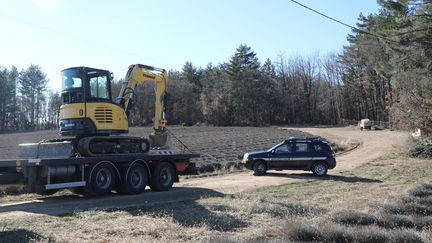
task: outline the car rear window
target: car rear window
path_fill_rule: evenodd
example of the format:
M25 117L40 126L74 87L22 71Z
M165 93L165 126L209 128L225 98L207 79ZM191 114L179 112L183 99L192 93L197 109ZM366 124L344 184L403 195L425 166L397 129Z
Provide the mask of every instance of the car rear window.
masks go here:
M322 151L329 151L330 149L329 145L322 143L317 143L313 145L315 151L319 152Z

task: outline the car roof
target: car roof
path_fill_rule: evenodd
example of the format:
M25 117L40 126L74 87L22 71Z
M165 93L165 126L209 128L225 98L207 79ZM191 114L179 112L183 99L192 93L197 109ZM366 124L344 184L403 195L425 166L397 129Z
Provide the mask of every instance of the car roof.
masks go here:
M327 142L318 137L290 137L284 141L284 143L293 142L318 142L327 143Z

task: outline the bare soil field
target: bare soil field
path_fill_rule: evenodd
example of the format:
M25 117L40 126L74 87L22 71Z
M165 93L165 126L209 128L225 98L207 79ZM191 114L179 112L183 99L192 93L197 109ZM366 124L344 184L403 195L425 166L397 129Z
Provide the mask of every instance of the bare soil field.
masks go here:
M291 136L311 136L300 131L283 129L276 127L200 127L196 126L190 127L174 126L169 128L171 132L185 144L191 151L202 154L199 159L194 160L201 172L210 172L214 170L226 168L227 170L239 162L237 156L252 150L263 150ZM57 130L42 131L21 133L0 134L0 159L11 159L16 158L19 154L18 145L24 143L38 142L46 139L59 138ZM153 131L151 127L131 127L129 134L130 136L147 137ZM183 146L172 136L170 136L170 145L181 150Z
M421 187L414 194L406 190L431 180L432 164L430 160L408 158L404 155L408 134L402 132L382 131L361 132L353 128L299 128L299 130L326 137L341 144L360 145L355 149L337 156L338 166L325 178L316 178L305 172L284 171L271 173L262 177L254 177L249 171L211 177L184 179L171 191L159 193L149 192L133 196L112 195L102 198L82 198L69 194L38 198L31 195L5 197L0 199L0 225L3 229L0 233L0 241L38 241L85 242L103 241L122 242L141 241L164 242L168 241L259 242L270 240L288 241L361 242L431 242L432 213L423 205L429 205L432 191L428 194L429 186ZM275 129L275 134L283 133L283 140L291 131L278 128L246 128L245 133L256 139L254 129L258 130L262 140L268 136L267 129ZM242 136L229 128L193 128L199 134L209 129L207 138L214 139L224 129L235 135L224 136ZM181 139L192 146L194 138L188 132ZM363 217L371 220L363 223ZM246 146L245 150L254 150ZM233 150L241 151L242 147ZM269 141L270 145L276 141Z

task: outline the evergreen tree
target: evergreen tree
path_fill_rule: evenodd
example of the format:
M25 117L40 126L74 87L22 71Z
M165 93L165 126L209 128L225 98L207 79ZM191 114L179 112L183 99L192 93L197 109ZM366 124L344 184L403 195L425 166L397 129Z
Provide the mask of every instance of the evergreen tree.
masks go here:
M228 78L225 69L223 65L219 65L218 67L213 67L210 63L203 71L201 76L202 90L200 96L201 112L205 121L211 124L218 125L230 125L230 120L228 116L227 117L228 111L228 97L227 92L226 81Z
M47 88L48 78L47 80L46 75L38 65L31 64L26 70L22 70L19 77L19 89L21 97L23 104L24 112L29 119L28 129L34 130L39 128L39 116L43 102L45 101L45 97L44 93Z
M14 124L15 120L15 116L17 111L16 96L16 85L15 81L17 76L17 72L15 67L12 67L10 71L6 68L0 67L0 88L1 86L0 93L0 131L10 130L13 129Z
M201 69L197 69L196 66L195 68L191 62L186 62L183 67L181 76L184 81L191 83L194 87L194 92L198 93L201 91L202 85L200 79L202 71Z
M228 86L230 95L229 100L229 109L231 109L233 116L233 123L239 125L261 125L260 116L261 108L260 104L261 98L261 91L263 87L263 83L260 77L260 64L256 55L247 45L240 45L230 60L227 72L229 76Z
M261 68L260 73L261 73L262 87L261 94L258 99L259 99L259 104L261 104L260 110L261 112L261 122L259 123L266 124L272 124L276 123L276 120L279 112L278 108L280 107L279 100L281 98L280 91L276 86L276 75L275 68L270 59L267 59Z

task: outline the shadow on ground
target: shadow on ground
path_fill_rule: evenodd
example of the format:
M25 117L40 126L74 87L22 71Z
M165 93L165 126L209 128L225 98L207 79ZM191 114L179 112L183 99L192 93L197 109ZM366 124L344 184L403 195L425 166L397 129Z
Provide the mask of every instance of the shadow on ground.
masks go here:
M209 189L188 187L174 187L170 191L160 192L147 191L137 195L121 195L113 194L105 196L88 198L77 195L53 196L39 199L23 203L0 206L0 217L6 217L25 216L28 214L33 214L55 216L70 216L76 213L95 210L108 212L123 211L135 216L147 215L151 217L172 217L174 223L187 227L196 227L205 226L212 230L221 231L232 231L250 225L236 216L234 210L230 207L211 207L207 208L197 202L197 200L207 197L223 197L225 194ZM29 231L18 229L20 230L0 231L0 242L28 242L45 240L41 236Z
M280 177L287 178L299 179L312 180L310 179L317 180L326 180L342 182L351 183L382 183L383 181L376 179L366 178L355 176L330 175L325 176L321 177L313 176L315 175L307 173L297 174L292 174L272 173L268 173L264 176Z
M234 231L239 228L247 227L250 224L233 215L236 212L231 207L223 206L207 208L195 201L185 201L183 202L179 202L166 204L162 207L157 205L146 207L132 208L125 210L133 216L147 215L153 217L172 217L174 223L187 227L196 227L205 226L212 230L225 232L230 231Z
M32 231L30 231L23 229L15 229L13 230L6 230L0 231L0 242L17 242L21 243L32 242L37 242L41 241L45 242L49 242L50 240Z
M242 227L247 227L247 223L228 213L229 207L210 211L196 201L205 197L223 197L225 194L209 189L189 187L174 187L170 191L160 192L147 191L137 195L118 195L114 194L105 196L88 198L76 195L58 196L54 196L31 201L23 203L0 206L0 217L12 217L18 215L34 214L56 216L68 216L78 212L93 210L104 211L126 211L135 216L146 214L154 217L163 216L171 216L175 222L183 226L192 227L204 225L214 230L223 231L227 231Z

